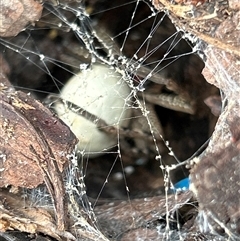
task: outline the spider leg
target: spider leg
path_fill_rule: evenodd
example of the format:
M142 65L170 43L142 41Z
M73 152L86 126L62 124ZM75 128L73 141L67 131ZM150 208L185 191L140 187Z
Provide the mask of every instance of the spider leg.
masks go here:
M166 94L162 93L157 95L155 94L147 94L147 93L144 95L146 100L151 103L157 105L170 109L177 111L180 111L185 113L194 114L195 111L193 106L188 102L181 97L177 95L173 94Z

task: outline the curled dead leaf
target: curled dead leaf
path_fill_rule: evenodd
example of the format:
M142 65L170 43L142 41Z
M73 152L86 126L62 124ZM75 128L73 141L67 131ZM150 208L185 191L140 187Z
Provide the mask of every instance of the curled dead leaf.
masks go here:
M42 5L37 2L33 0L2 0L0 4L1 11L0 14L0 36L3 37L7 37L16 36L19 32L23 30L25 26L29 23L33 23L33 22L38 20L41 16L42 10Z
M1 127L0 162L1 169L0 176L0 186L15 185L13 186L32 188L37 186L43 182L43 175L40 166L49 166L48 159L57 163L58 168L62 173L64 164L67 162L67 155L72 152L77 140L68 127L60 120L48 109L29 95L19 91L15 91L7 87L1 90L0 95L0 102L2 108L0 122Z
M17 195L11 194L9 192L1 190L0 197L0 231L4 231L13 229L29 233L35 233L40 232L48 235L58 240L63 240L62 237L68 238L68 240L75 240L72 234L66 231L62 232L58 230L53 217L53 210L47 210L43 208L29 207L30 205L23 200Z
M208 221L215 231L225 232L228 230L232 237L239 237L240 231L240 211L239 197L238 193L240 189L239 175L240 169L239 142L238 143L230 144L220 150L206 156L202 156L191 171L191 179L192 185L191 189L195 194L199 202L199 207L200 211L204 212L208 220ZM220 220L221 225L215 220Z
M0 118L1 133L0 140L0 188L11 185L17 187L33 188L44 182L52 198L56 212L55 212L57 224L59 230L65 230L66 214L65 192L62 172L68 161L67 155L73 152L77 139L67 126L54 114L48 109L29 95L20 91L16 91L10 86L3 86L0 90L0 104L2 108Z

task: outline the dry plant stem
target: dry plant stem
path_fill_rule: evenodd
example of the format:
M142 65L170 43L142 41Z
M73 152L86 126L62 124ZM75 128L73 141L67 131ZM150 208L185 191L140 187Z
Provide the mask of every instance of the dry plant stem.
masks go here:
M239 47L236 47L229 44L227 44L220 40L216 38L210 36L206 34L198 32L195 30L191 29L191 31L189 28L189 31L197 36L204 41L209 44L225 51L236 55L240 57L240 52Z

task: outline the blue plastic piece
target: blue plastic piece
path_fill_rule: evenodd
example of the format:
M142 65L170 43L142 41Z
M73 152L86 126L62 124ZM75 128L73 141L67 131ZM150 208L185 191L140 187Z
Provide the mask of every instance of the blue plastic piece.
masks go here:
M187 178L183 179L175 184L174 185L174 191L178 191L183 190L181 191L188 190L189 190L190 180L188 176Z

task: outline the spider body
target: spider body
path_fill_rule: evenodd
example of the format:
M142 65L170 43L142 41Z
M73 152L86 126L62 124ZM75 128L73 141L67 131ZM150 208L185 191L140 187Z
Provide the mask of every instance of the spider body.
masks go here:
M133 146L137 148L131 148L135 154L134 155L141 153L148 156L149 152L156 152L156 143L149 149L148 141L154 142L154 137L160 146L162 142L163 132L161 124L155 112L154 105L158 105L175 110L192 114L194 113L193 107L183 99L176 94L172 95L161 94L162 89L164 84L170 83L159 74L135 61L128 59L122 55L115 43L102 30L95 37L98 43L101 47L94 46L95 49L93 55L98 59L97 63L92 63L89 69L82 71L70 79L63 88L59 96L62 101L56 101L54 108L59 117L68 125L79 139L78 149L81 153L85 153L87 157L96 157L108 151L119 143L125 147L132 147L125 139L133 139ZM106 52L106 58L99 54L98 49ZM150 81L150 89L145 83ZM109 50L106 46L113 46Z
M55 105L55 109L59 117L69 126L79 139L78 146L78 150L92 156L93 157L116 145L117 143L117 138L107 134L103 129L97 127L97 122L101 119L108 125L115 126L116 128L123 127L127 127L131 113L131 108L129 108L128 99L130 95L130 89L126 83L123 80L120 74L115 71L108 68L104 65L98 64L93 64L91 68L82 72L74 76L70 79L62 90L60 97L64 100L77 105L77 109L81 114L81 110L89 112L89 117L86 118L77 113L73 112L72 107L67 105L62 102L57 102Z

